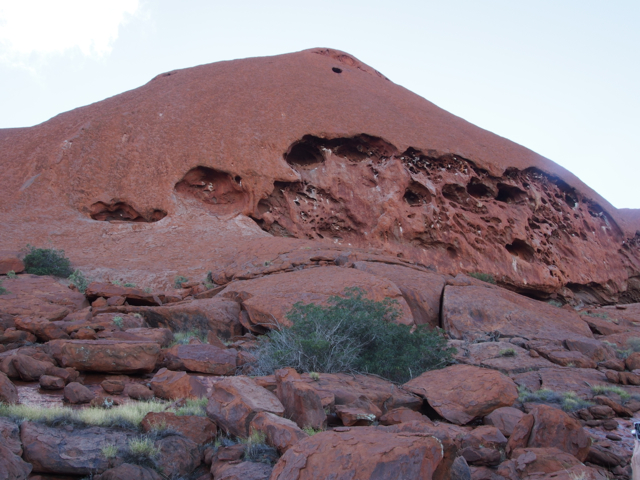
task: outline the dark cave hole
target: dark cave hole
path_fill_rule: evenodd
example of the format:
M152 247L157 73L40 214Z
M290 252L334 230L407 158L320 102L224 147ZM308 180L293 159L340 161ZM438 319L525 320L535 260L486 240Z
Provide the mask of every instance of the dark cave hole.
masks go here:
M497 185L498 189L498 194L496 200L506 203L518 203L522 201L527 198L527 193L515 186L500 183Z
M464 186L457 184L447 184L442 187L442 193L445 198L451 201L459 203L464 203L468 197L467 191Z
M493 197L495 194L493 190L487 185L481 182L478 178L474 177L469 183L466 188L469 195L476 198L484 198Z
M332 71L339 74L342 73L342 69L335 67L334 68L333 66Z
M535 251L531 246L524 241L519 239L515 239L512 244L507 244L505 247L510 254L526 261L531 262L534 258Z
M148 214L144 216L137 211L132 206L125 202L113 202L106 204L103 202L97 202L90 206L90 215L92 219L100 221L121 221L145 223L157 222L168 215L165 211L158 209L154 209Z
M324 161L324 157L318 147L314 144L315 142L307 141L303 140L292 145L288 152L284 156L284 158L290 165L305 168L316 166Z
M431 194L427 188L419 184L414 182L407 188L403 197L406 202L411 206L422 205L426 204L430 202L432 197Z
M177 192L186 193L205 203L212 205L231 205L243 202L246 195L241 186L241 176L234 177L227 173L203 166L199 166L192 169L187 172L181 181L176 184L175 188Z

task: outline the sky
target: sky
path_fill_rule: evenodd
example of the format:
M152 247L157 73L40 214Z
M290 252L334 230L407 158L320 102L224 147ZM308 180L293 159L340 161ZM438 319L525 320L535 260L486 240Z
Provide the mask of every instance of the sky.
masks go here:
M134 0L0 0L0 129L36 125L60 113L142 86L159 73L224 60L287 53L315 47L330 47L350 53L396 82L457 116L536 151L567 168L618 208L640 208L640 0L538 0L534 1L498 0L333 1L311 2L304 1Z

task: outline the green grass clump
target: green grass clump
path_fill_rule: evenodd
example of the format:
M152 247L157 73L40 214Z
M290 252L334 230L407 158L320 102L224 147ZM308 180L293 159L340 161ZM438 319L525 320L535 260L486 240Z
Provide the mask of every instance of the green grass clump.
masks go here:
M365 298L363 291L357 288L345 289L344 297L331 296L327 306L297 303L286 316L293 326L273 330L267 335L262 337L255 353L257 360L253 366L255 375L269 375L279 368L292 367L301 372L321 372L325 373L348 372L371 373L393 381L403 383L425 371L444 367L450 363L455 349L449 348L441 330L420 326L411 334L411 327L394 323L400 314L396 302L389 299L379 302Z
M208 403L208 399L205 397L194 399L186 399L185 405L179 408L174 412L178 416L199 416L206 417L206 407Z
M511 348L506 348L508 349L504 349L499 352L499 356L506 357L512 357L516 356L516 352L515 349Z
M74 285L75 285L78 290L79 291L84 294L88 286L89 282L84 276L81 271L76 269L68 278L69 281Z
M640 352L640 338L634 337L627 339L626 344L630 351L633 352Z
M278 460L278 454L276 449L266 443L266 436L263 432L253 431L247 439L241 439L241 443L246 444L243 460L264 463L272 465Z
M325 430L319 429L314 429L314 428L310 426L307 426L301 429L307 434L307 435L312 436L318 433L320 433Z
M24 258L25 271L30 274L39 275L49 275L67 279L73 272L70 261L65 255L63 250L48 249L36 248L27 244L27 254Z
M2 280L0 280L0 295L4 295L10 293L7 289L2 286Z
M579 314L586 316L592 317L595 318L599 318L607 320L611 320L609 316L605 313L606 314L601 313L587 312L582 313L582 312Z
M607 385L601 384L603 385L595 385L591 386L591 390L594 395L601 395L616 394L620 396L621 400L625 401L631 398L631 395L621 387L613 385Z
M178 276L175 277L174 282L174 288L178 289L182 288L182 283L185 283L189 281L190 280L186 277L178 275Z
M126 450L123 452L122 457L125 463L129 463L155 469L157 468L156 460L160 453L159 449L155 446L153 439L148 436L140 436L142 437L133 438L129 440Z
M116 317L113 317L112 321L118 328L122 328L123 326L123 317L119 316L114 316Z
M129 288L137 288L137 284L128 282L123 285L123 286Z
M108 445L104 445L101 449L101 452L104 457L108 459L115 458L117 455L118 451L118 447L114 444L106 444Z
M38 406L5 404L0 402L0 417L4 417L16 422L28 421L44 423L51 426L59 426L67 424L82 426L95 426L137 429L145 415L150 412L161 412L166 410L168 403L161 401L151 401L147 402L133 402L107 409L97 408L72 409L68 407L57 407L43 408Z
M8 271L6 275L7 275L8 278L13 279L17 278L15 271L11 270L12 271Z
M564 392L557 392L547 389L540 389L534 392L532 392L525 387L518 387L519 396L519 400L522 404L527 402L536 403L555 404L565 411L570 412L591 406L594 404L578 397L576 393L572 391Z
M480 280L484 282L492 284L496 284L495 278L490 274L478 272L472 272L467 275L469 276L476 279Z
M199 340L203 343L207 343L207 335L204 331L196 330L191 330L189 331L183 331L175 332L173 340L170 346L179 345L184 345L188 344L193 337Z

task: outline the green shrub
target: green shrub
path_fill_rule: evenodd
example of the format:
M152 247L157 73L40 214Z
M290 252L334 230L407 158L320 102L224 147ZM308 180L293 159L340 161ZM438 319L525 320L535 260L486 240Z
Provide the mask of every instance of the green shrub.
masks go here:
M122 457L125 463L129 463L155 469L157 467L156 460L160 453L159 449L155 446L154 442L150 436L140 436L142 437L133 438L129 440L127 448L123 453Z
M0 295L4 295L10 293L7 289L2 286L2 280L0 280Z
M182 288L182 283L185 283L189 281L190 280L186 277L182 276L178 275L180 276L176 276L174 280L174 287L175 289L179 289Z
M515 349L511 348L506 348L508 349L504 349L499 352L499 356L506 357L512 357L516 356L516 352Z
M183 331L175 332L173 341L170 346L173 346L179 344L188 344L193 337L199 340L203 343L207 343L207 333L201 330L191 330L189 331Z
M68 278L71 283L76 286L77 290L84 294L88 286L88 280L84 276L81 271L76 269Z
M63 250L48 249L36 248L30 245L27 245L28 252L23 261L25 266L25 271L30 274L41 275L48 275L65 278L69 277L73 272L69 259L64 254Z
M129 288L137 288L137 284L128 282L123 285L123 286Z
M114 444L106 444L108 445L104 445L101 449L101 452L104 457L108 459L115 458L117 455L118 451L118 447Z
M634 337L627 339L626 343L629 348L632 352L640 352L640 338Z
M17 278L17 276L14 270L10 270L12 271L8 271L6 275L7 275L8 278L13 279Z
M245 450L243 456L245 461L259 462L272 465L276 463L278 459L278 453L276 449L266 443L266 435L261 432L253 431L247 439L243 439L242 442L246 444Z
M527 402L536 403L555 404L565 411L570 412L594 405L590 402L579 398L576 393L572 391L564 392L557 392L546 389L540 389L534 392L529 391L526 387L518 387L519 397L519 401L523 403Z
M472 272L467 275L469 276L490 284L496 284L495 278L490 274L478 272Z
M272 374L277 368L292 367L301 372L358 372L374 374L398 382L404 382L428 370L445 367L450 362L455 349L447 347L446 340L439 329L430 330L425 326L418 327L412 334L409 326L393 323L400 314L396 302L389 299L379 302L365 298L363 291L357 288L345 289L344 297L333 296L328 300L329 306L297 303L286 316L293 326L272 331L261 339L256 352L255 374Z
M121 329L123 326L123 318L120 316L115 316L112 320L112 321L117 327Z
M624 401L630 399L631 395L620 386L612 385L601 384L591 386L592 393L595 395L607 395L611 393L619 395L620 399Z

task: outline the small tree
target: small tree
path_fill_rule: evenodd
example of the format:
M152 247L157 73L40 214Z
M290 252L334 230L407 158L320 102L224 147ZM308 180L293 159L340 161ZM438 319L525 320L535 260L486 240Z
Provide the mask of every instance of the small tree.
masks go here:
M427 370L444 367L451 361L453 349L447 348L446 341L441 331L420 327L414 333L410 333L410 327L393 323L399 316L398 303L389 299L379 302L365 298L363 291L357 288L345 289L343 297L334 296L329 299L327 306L297 303L286 316L293 326L272 331L261 339L256 355L258 359L255 368L257 374L270 374L278 368L292 367L301 372L354 372L372 373L397 382L404 382Z
M69 277L73 272L70 261L65 255L63 250L48 249L36 248L30 245L27 245L28 252L23 261L25 266L25 272L37 275L48 275L65 278Z

